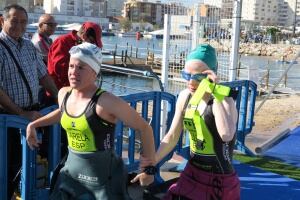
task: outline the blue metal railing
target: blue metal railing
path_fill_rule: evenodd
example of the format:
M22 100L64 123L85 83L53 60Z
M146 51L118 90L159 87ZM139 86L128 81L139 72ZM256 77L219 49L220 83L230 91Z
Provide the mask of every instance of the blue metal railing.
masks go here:
M7 128L12 127L20 130L20 136L22 147L22 162L21 185L21 196L23 200L28 199L37 199L43 196L48 193L48 190L42 189L36 189L36 151L31 151L28 146L26 142L26 128L29 122L28 120L19 116L13 115L0 115L0 138L1 136L0 145L0 154L1 158L0 169L0 183L3 187L0 187L0 199L7 199L7 168L7 145L14 145L12 144L7 144ZM48 178L51 172L60 160L60 150L56 144L60 144L60 126L57 124L50 127L51 137L51 142L49 146L49 156L48 160L49 164L49 171ZM46 114L56 109L58 106L53 106L40 111L41 113Z
M36 151L31 151L26 142L26 127L29 120L13 115L0 115L0 154L1 158L0 169L0 199L7 199L6 193L7 189L6 181L7 179L7 128L12 127L20 129L23 152L22 157L21 198L24 200L39 199L47 199L49 195L48 189L44 189L36 188ZM156 150L159 147L161 135L161 116L162 110L166 110L166 132L169 128L175 112L176 96L165 92L147 92L143 93L133 94L121 97L140 113L143 118L149 122L153 129ZM238 96L236 101L236 105L239 112L239 118L237 126L237 143L236 148L247 154L253 154L245 145L245 136L250 133L252 129L256 92L256 86L254 82L250 81L236 81L225 84L238 90ZM138 145L139 138L133 129L126 127L122 122L118 122L116 127L115 136L115 145L116 153L121 156L127 153L124 160L129 172L133 172L139 170L139 161L134 157L140 150ZM49 168L48 173L48 177L50 181L50 174L60 160L60 126L57 124L50 127L50 139L48 155ZM186 158L189 156L188 138L184 144L182 136L176 149L179 154ZM174 150L162 161L158 164L158 168L172 157ZM158 172L155 177L156 182L162 182L163 180ZM55 106L42 111L45 113L49 112L57 108ZM129 140L124 144L126 136Z
M166 102L167 114L166 127L167 131L170 127L175 111L176 98L174 95L164 92L149 92L145 93L141 93L128 95L122 97L125 101L129 102L132 107L136 109L139 102L139 110L141 110L141 116L148 122L150 117L150 124L152 127L154 135L154 140L156 149L159 147L161 134L161 118L162 106L164 102ZM128 131L128 158L125 162L127 166L129 172L133 172L139 170L139 161L134 158L135 154L138 150L135 145L136 137L135 130L130 128ZM116 136L117 140L116 149L117 154L121 156L123 149L122 143L123 144L124 129L124 125L122 122L118 122L116 130ZM173 153L172 151L165 159L160 162L158 166L163 165L166 161L170 159ZM161 182L164 180L160 177L160 173L156 173L155 179L157 182Z

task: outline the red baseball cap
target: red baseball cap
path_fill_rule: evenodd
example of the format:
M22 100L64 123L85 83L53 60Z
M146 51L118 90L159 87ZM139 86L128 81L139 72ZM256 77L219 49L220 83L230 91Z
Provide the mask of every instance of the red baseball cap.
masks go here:
M84 30L85 31L86 31L91 28L92 29L96 32L95 33L96 45L100 48L102 48L103 44L102 46L101 36L102 38L102 32L101 28L98 24L91 22L88 21L88 22L83 23L82 26Z

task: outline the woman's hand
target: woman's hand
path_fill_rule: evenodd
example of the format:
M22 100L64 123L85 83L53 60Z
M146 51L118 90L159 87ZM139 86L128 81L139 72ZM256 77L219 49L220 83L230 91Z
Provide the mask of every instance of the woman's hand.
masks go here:
M219 82L218 81L218 78L216 74L215 75L214 71L210 70L206 70L202 72L202 74L206 74L209 79L210 80L214 82L215 83Z
M26 138L28 145L32 151L33 150L35 149L33 148L38 148L40 143L42 143L37 139L37 135L36 130L31 124L32 123L29 123L26 130Z
M139 181L140 185L143 186L147 186L151 184L154 180L154 175L148 175L144 172L143 172L139 174L135 177L135 178L131 180L131 183L135 183L135 182Z
M156 162L152 159L146 157L142 155L140 157L140 166L141 170L144 170L145 167L150 166L154 166Z
M149 175L144 172L140 173L135 177L135 178L131 180L131 183L135 183L135 182L139 181L141 186L147 186L153 182L154 180L154 175ZM140 155L140 167L143 172L147 166L153 166L155 162L154 160L146 157L142 155Z

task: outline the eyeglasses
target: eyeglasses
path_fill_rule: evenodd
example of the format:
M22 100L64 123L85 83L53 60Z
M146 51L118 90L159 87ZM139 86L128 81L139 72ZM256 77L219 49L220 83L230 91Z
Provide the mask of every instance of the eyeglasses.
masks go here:
M192 74L188 73L183 70L182 72L181 70L181 74L182 78L183 78L188 81L192 80L190 79L195 80L199 82L203 79L206 78L207 75L199 73L197 74Z
M57 23L52 23L48 22L50 23L42 23L45 24L48 26L52 27L56 27L57 25Z

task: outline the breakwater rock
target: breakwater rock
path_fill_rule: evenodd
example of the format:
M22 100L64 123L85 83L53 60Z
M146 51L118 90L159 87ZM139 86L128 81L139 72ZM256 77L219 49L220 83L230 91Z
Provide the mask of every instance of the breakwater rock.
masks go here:
M293 59L296 54L296 53L300 51L300 45L282 44L274 44L254 43L240 43L239 54L244 54L256 56L267 56L271 57L275 60L282 60L289 61ZM210 41L209 43L213 46L219 51L231 52L231 42L229 41Z

